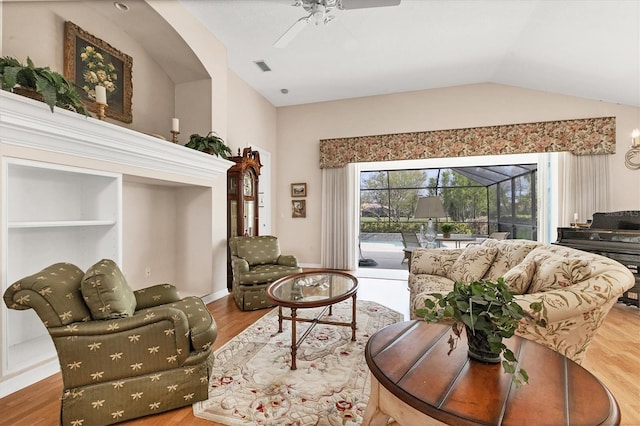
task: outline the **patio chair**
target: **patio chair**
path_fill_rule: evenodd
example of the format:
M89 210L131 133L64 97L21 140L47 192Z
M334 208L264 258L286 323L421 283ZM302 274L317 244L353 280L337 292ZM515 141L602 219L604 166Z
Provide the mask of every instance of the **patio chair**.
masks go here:
M411 257L412 249L422 247L416 233L414 232L401 232L404 248L404 257L401 261L401 265L405 260L410 261Z
M510 234L510 232L493 232L487 237L489 238L483 238L482 240L468 243L467 246L472 245L480 245L487 239L504 240L508 238Z

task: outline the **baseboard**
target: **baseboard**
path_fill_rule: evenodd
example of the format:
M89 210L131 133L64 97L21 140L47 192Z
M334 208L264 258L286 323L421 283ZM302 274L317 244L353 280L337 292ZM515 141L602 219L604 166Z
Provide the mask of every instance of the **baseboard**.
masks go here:
M60 366L57 357L46 362L46 363L14 376L0 382L0 398L2 398L48 377L60 371Z
M224 289L207 295L202 297L201 298L205 304L208 304L214 301L222 298L229 294L229 291L226 289Z
M305 268L320 269L322 268L321 264L315 264L299 263L299 265L301 268Z

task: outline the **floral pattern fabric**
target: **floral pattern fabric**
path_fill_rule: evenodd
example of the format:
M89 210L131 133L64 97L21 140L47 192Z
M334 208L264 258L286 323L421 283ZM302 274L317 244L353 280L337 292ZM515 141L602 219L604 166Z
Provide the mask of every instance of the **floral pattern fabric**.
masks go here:
M485 278L495 281L498 277L503 276L510 270L522 262L531 251L542 244L528 240L502 240L488 239L483 242L482 246L489 247L495 247L498 251L496 256L489 269L485 274Z
M356 305L357 311L356 341L352 341L350 327L322 324L317 324L300 344L297 354L297 370L291 370L291 321L283 321L283 332L279 332L277 309L271 311L223 346L215 351L216 362L210 383L208 400L195 404L193 409L196 416L221 424L277 426L284 425L356 426L362 424L370 389L370 374L364 355L364 350L370 336L382 327L404 320L403 315L377 303L358 300ZM352 300L347 300L333 305L332 321L350 322L352 317ZM323 308L298 310L300 316L313 319ZM308 329L307 325L299 325L296 329L299 338Z
M412 273L417 274L427 274L443 276L447 276L449 271L457 259L465 249L453 249L449 250L435 249L423 249L413 249L410 268Z
M544 345L579 363L583 361L588 347L608 312L622 294L633 286L635 281L630 271L618 262L603 256L557 245L541 245L536 242L514 242L518 240L505 240L504 244L530 245L531 251L519 265L525 269L524 273L529 273L528 267L522 263L531 262L535 265L531 283L525 293L515 296L515 300L524 309L525 317L520 321L516 334ZM434 275L415 273L412 263L409 280L411 318L416 320L415 310L424 306L424 300L432 293L448 293L447 284L454 285L450 278ZM510 251L504 250L498 253L494 262L502 262L501 257ZM540 304L543 308L538 312L531 307L532 303Z
M528 290L536 270L536 264L533 259L526 259L512 268L503 275L504 282L513 294L524 294Z
M491 265L498 251L495 247L473 246L468 246L456 260L449 271L448 277L457 282L469 282L476 281L482 278Z
M471 128L405 133L320 140L320 168L339 168L349 163L473 156L549 152L570 152L577 155L615 154L616 140L616 117L599 117L593 118L492 126Z

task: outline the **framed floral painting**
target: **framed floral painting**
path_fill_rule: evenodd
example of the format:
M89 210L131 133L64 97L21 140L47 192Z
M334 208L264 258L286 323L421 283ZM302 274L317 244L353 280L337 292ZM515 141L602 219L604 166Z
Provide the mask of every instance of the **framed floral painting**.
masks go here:
M68 20L65 24L64 57L64 75L75 84L78 91L85 102L89 111L97 112L97 106L95 102L95 85L103 85L106 89L108 106L105 112L105 116L127 123L132 123L132 58L116 49L104 41L94 36Z

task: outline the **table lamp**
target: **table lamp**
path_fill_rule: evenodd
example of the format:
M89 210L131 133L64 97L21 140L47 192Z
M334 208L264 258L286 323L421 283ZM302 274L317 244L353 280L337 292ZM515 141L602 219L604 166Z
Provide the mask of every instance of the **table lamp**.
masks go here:
M414 217L417 218L429 218L426 231L424 236L427 242L427 247L432 248L436 246L435 241L438 232L434 228L432 219L446 217L446 215L441 201L439 197L431 196L433 197L420 197L418 200Z

